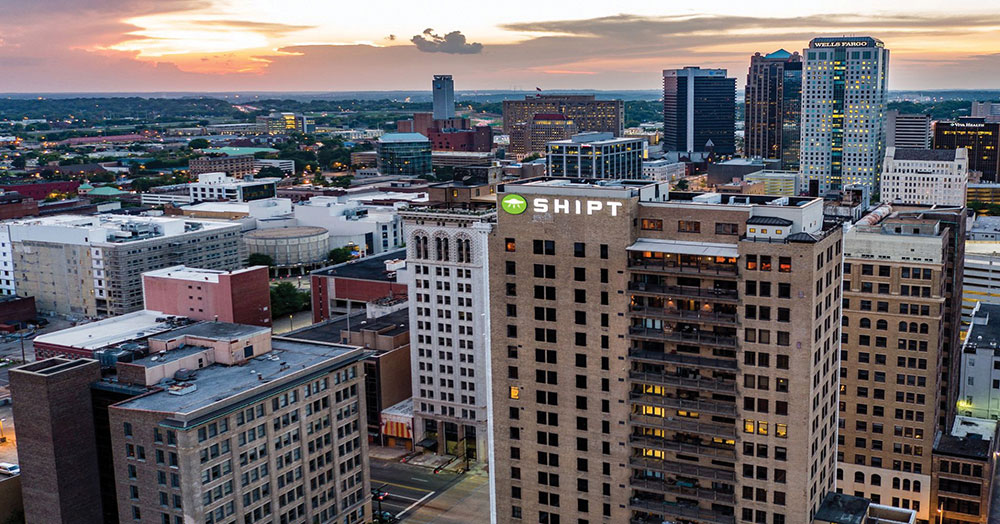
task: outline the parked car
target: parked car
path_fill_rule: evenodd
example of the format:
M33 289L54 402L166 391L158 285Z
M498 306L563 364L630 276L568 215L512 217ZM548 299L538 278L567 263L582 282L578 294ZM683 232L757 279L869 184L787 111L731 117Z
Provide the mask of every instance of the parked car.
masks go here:
M20 468L17 464L9 463L0 463L0 474L4 474L10 476L18 475L20 472Z

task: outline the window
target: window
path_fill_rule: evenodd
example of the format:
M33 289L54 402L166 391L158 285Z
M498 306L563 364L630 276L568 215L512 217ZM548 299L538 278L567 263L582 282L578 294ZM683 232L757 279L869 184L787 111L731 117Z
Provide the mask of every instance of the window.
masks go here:
M580 258L585 257L585 243L580 242L576 242L574 245L574 257Z
M662 220L658 219L641 219L640 224L641 229L643 230L662 231Z
M738 225L734 223L716 223L716 234L725 235L738 235Z
M779 272L787 273L791 271L791 257L779 257Z
M515 252L516 250L516 244L514 239L512 238L505 238L505 251L508 252Z
M696 221L692 221L678 220L678 232L691 233L700 233L700 222Z

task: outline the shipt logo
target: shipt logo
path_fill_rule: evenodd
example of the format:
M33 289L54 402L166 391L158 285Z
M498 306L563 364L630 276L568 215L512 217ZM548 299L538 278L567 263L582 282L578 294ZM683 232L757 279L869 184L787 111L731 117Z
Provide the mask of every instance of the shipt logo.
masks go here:
M507 194L501 201L501 206L503 210L510 214L517 215L523 213L527 208L527 203L524 197L516 194Z

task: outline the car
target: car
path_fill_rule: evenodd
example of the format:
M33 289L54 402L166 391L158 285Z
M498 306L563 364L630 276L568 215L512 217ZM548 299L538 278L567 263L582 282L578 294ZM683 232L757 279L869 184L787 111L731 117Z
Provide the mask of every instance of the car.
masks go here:
M0 474L4 474L10 476L18 475L20 472L20 468L17 464L9 463L0 463Z

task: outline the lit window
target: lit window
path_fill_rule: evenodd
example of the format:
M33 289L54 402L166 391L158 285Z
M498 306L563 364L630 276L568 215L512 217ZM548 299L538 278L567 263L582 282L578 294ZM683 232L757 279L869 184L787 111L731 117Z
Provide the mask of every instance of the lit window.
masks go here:
M519 388L515 386L511 386L510 389L510 398L516 400L520 399L519 398Z
M757 433L761 435L767 435L768 433L768 423L765 421L759 421L757 424Z
M785 424L777 424L776 427L776 436L779 438L787 438L787 425Z
M755 421L751 419L745 419L744 422L744 432L747 433L751 433L751 434L755 432Z

